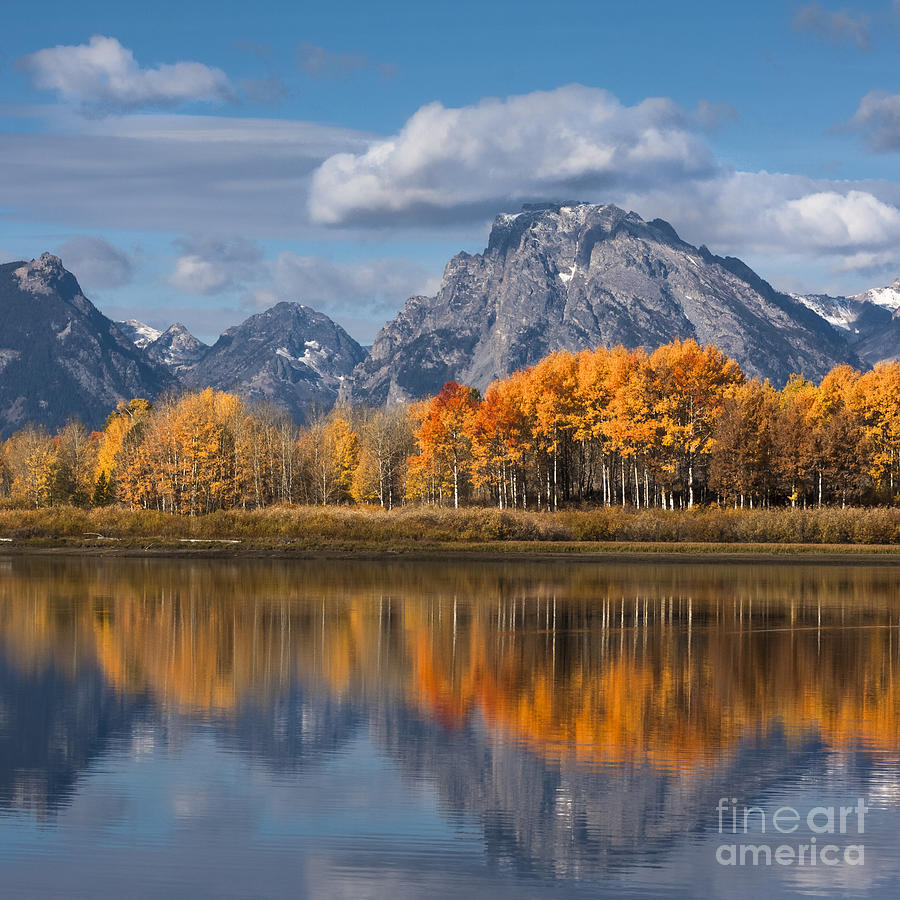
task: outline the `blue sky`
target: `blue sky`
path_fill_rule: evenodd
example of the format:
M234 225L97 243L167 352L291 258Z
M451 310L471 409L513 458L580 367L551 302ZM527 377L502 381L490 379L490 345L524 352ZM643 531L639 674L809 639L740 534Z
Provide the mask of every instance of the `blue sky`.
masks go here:
M90 0L78 4L35 2L7 7L0 54L0 257L11 259L58 251L102 310L117 317L133 316L163 327L178 318L206 339L277 299L295 299L331 314L363 342L413 294L435 290L445 261L456 251L483 249L493 215L534 199L581 199L622 204L648 218L667 217L687 240L743 258L781 289L852 292L887 283L900 273L900 0L844 5L773 2L751 4L554 2L328 4L160 2L136 12L134 5Z

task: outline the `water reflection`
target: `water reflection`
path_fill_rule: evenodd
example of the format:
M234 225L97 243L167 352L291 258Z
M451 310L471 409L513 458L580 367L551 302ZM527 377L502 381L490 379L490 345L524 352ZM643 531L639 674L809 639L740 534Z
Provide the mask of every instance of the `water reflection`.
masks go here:
M437 804L443 871L456 849L477 856L461 867L502 886L510 877L557 890L627 882L650 896L677 887L675 848L699 848L709 837L719 796L782 797L814 789L873 796L873 803L895 815L900 801L900 711L895 679L900 673L896 569L889 566L554 565L107 561L15 558L4 562L0 591L0 811L53 823L98 765L164 747L169 759L198 754L197 729L214 744L202 752L263 767L282 789L351 817L361 800L315 787L336 759L354 759L350 780L369 797L377 795L386 760L402 785L380 801L388 817L398 789ZM247 794L255 816L270 814L271 796ZM810 888L790 875L778 882L785 892ZM890 873L869 866L865 891ZM685 877L684 896L698 895L693 873ZM458 872L434 888L451 894ZM398 826L397 841L416 841Z

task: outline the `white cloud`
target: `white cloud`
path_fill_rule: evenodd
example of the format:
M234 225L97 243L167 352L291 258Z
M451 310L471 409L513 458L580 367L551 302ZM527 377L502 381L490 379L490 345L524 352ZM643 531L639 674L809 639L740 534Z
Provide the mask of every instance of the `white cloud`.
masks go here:
M845 194L829 191L814 193L795 200L787 201L773 211L773 218L780 232L810 250L837 253L853 252L865 248L871 251L889 244L900 247L900 209L880 201L870 193L854 190Z
M482 222L501 211L514 211L525 199L578 199L615 203L650 218L666 217L693 243L708 243L716 252L775 257L804 254L835 269L900 255L900 186L895 182L842 182L765 172L737 172L718 162L699 131L737 113L704 101L690 114L668 99L650 99L629 108L603 90L574 86L454 109L431 103L416 112L396 136L378 141L362 152L336 154L314 173L309 196L310 218L326 225L366 224L381 227L398 223Z
M160 65L154 68L140 68L131 50L112 37L94 35L87 44L57 46L40 50L19 60L19 65L31 75L34 87L55 92L63 99L101 108L124 109L171 106L194 101L221 101L231 99L233 91L227 76L220 69L189 61Z
M797 257L805 259L806 265L825 262L831 268L847 268L848 261L863 253L891 254L900 262L900 185L883 182L834 182L800 176L761 172L731 172L701 184L660 186L646 192L627 194L623 203L647 216L659 216L673 223L683 237L694 243L707 243L716 252L748 257Z
M473 106L451 109L434 102L419 109L396 136L376 143L364 152L338 154L325 161L313 177L309 205L312 220L328 225L393 221L452 221L497 212L523 200L630 186L711 176L716 167L710 150L698 136L691 116L669 99L651 98L629 108L605 90L575 85L502 99L486 99Z
M890 94L875 91L869 93L863 97L856 112L847 124L851 128L864 134L871 148L879 152L900 151L900 94Z
M63 243L58 249L58 253L67 269L74 273L83 289L97 289L121 287L131 282L135 274L136 260L132 255L114 246L104 239L96 236L75 236Z
M254 241L238 237L219 238L205 237L179 241L178 246L181 251L170 279L172 286L184 293L196 296L209 296L233 289L259 276L263 260L263 251Z

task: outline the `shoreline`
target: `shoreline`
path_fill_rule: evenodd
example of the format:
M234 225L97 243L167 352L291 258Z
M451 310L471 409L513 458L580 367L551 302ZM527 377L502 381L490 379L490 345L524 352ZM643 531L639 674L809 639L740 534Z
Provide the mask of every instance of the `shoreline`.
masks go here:
M502 541L432 542L402 546L350 541L309 545L252 541L223 544L214 540L195 539L191 542L151 539L144 542L130 537L126 546L115 546L109 541L55 541L27 539L0 544L0 558L29 556L152 559L356 560L370 562L557 562L578 563L645 562L697 564L731 562L802 563L832 565L900 565L900 545L708 542L568 541Z

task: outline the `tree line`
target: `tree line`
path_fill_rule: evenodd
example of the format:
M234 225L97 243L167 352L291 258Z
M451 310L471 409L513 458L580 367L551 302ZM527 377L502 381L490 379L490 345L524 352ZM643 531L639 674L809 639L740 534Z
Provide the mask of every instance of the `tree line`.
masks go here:
M482 395L472 387L449 381L435 397L384 409L340 406L298 428L283 411L264 405L247 406L237 395L210 389L167 397L154 406L142 398L120 403L99 432L72 421L54 433L29 425L5 440L0 453L0 496L26 506L127 504L132 507L195 515L231 508L257 508L279 504L373 503L388 509L411 502L456 507L467 504L538 510L578 504L671 509L713 503L739 507L870 505L897 502L900 485L900 363L883 363L863 374L846 365L834 368L817 384L796 375L779 391L765 381L745 378L738 365L716 348L676 340L651 352L618 348L553 353L535 365L492 383Z

